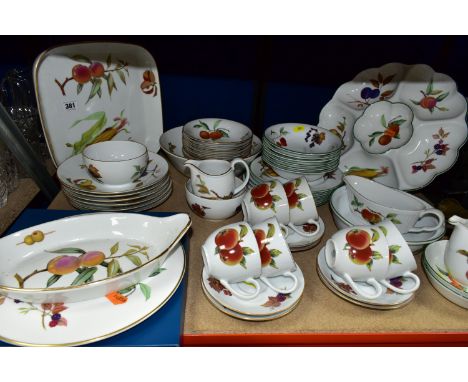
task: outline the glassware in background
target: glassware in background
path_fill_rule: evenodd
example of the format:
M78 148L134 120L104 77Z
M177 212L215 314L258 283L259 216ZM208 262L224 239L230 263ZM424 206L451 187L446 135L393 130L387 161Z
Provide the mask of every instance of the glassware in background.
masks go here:
M0 101L6 109L28 142L40 157L43 163L49 157L43 134L36 102L33 84L31 76L27 71L19 69L11 69L0 82ZM20 178L28 177L19 163L11 156L16 164L18 174ZM10 172L13 173L15 170L11 168ZM12 176L12 186L14 178L16 177Z
M2 163L0 163L0 208L4 207L5 206L7 202L8 188L8 181L7 183L8 175L6 169L7 168L4 168Z
M9 193L13 192L17 188L18 184L18 169L15 158L9 149L0 140L0 181L6 185L7 191ZM0 199L2 193L0 188Z

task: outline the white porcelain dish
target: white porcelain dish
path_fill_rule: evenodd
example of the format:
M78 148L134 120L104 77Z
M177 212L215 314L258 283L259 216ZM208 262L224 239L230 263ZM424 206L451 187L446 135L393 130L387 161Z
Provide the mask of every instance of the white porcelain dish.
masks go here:
M252 131L246 126L238 122L225 119L215 118L204 118L198 119L186 123L183 128L183 134L185 134L189 137L195 139L196 141L205 140L209 143L214 143L237 144L241 143L252 138ZM213 133L218 133L214 135Z
M351 212L348 201L346 187L343 186L334 191L330 199L330 206L335 224L340 230L352 226L361 225L362 221L356 218ZM446 228L445 223L435 232L405 233L403 236L414 253L420 250L426 245L436 241L443 237L445 233ZM433 225L437 224L437 220L430 216L422 218L417 224L422 226L429 225ZM429 203L422 201L428 208L431 207Z
M427 65L406 65L399 63L391 63L378 68L373 68L362 71L351 81L340 86L333 97L321 111L318 126L331 131L343 139L344 145L343 154L340 160L340 169L344 172L348 171L356 176L358 171L383 184L403 190L412 190L422 188L428 184L438 175L450 169L457 159L459 150L466 140L468 133L465 118L467 107L465 98L457 91L457 87L453 79L444 74L436 72Z
M186 200L192 211L202 218L214 220L224 220L234 215L239 212L242 201L247 189L245 188L231 198L225 199L214 199L201 197L194 194L190 180L187 180L185 187ZM235 178L236 187L242 184L242 180L239 178Z
M74 190L91 194L99 194L103 195L132 193L136 191L143 191L161 181L167 177L169 168L166 160L161 156L155 153L149 152L149 162L147 167L143 171L140 178L134 180L131 184L121 185L110 185L101 183L97 179L90 175L83 164L81 154L68 159L60 165L57 171L57 175L61 183Z
M160 218L136 214L114 213L96 213L69 217L25 229L0 239L0 250L4 255L1 260L0 269L0 293L5 296L27 302L38 303L76 302L99 297L112 291L124 289L145 279L153 272L156 263L162 264L170 252L191 226L190 215L181 214Z
M163 265L154 265L158 268L150 277L131 287L92 300L72 303L36 304L18 301L0 296L0 313L3 321L0 327L0 340L11 344L23 346L74 346L92 343L117 335L139 324L162 308L177 290L184 277L186 266L186 261L183 248L180 244L172 252Z
M176 169L187 177L190 176L189 170L184 167L185 162L188 158L184 156L182 148L182 132L183 126L179 126L166 131L160 136L160 144L161 148L164 152L169 160ZM247 157L242 159L249 164L260 154L262 147L261 139L253 134L250 155ZM242 169L236 169L236 175L240 175Z
M64 45L47 50L38 57L34 64L34 81L39 111L47 143L52 159L57 167L67 159L80 153L89 144L111 140L131 140L146 145L149 151L157 152L159 148L159 137L163 131L160 85L157 66L151 54L144 48L136 45L111 42L90 42Z
M453 303L462 307L468 310L468 289L449 276L448 272L444 263L444 254L448 241L444 240L433 243L427 247L423 256L423 267L429 280L435 289L443 296Z

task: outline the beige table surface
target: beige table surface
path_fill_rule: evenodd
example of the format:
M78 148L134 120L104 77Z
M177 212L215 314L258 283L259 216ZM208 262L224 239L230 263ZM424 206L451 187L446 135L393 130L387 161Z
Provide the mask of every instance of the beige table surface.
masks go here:
M216 222L205 220L192 213L185 200L184 189L185 178L171 166L170 173L173 180L173 193L165 203L157 207L153 211L176 212L189 212L193 221L190 242L187 295L184 326L184 340L187 344L210 343L222 339L225 334L242 335L254 344L256 337L261 343L267 336L255 336L264 333L278 339L272 342L283 343L274 334L285 334L284 340L301 338L287 335L307 335L307 339L298 343L314 342L314 335L327 334L337 334L348 333L358 341L360 337L353 334L383 334L382 341L391 340L392 336L411 333L422 334L426 341L438 338L436 334L451 335L451 341L463 341L468 344L468 311L450 302L441 296L430 284L420 265L421 255L417 255L419 268L417 272L421 279L421 287L412 303L403 308L389 311L371 310L354 305L336 296L323 285L316 272L316 257L324 242L336 229L328 205L321 206L318 211L326 226L326 232L319 245L310 250L295 253L294 257L304 274L306 285L302 300L294 311L280 319L264 322L248 322L229 317L212 306L205 297L201 289L200 281L202 266L202 258L199 250L206 237L215 229L223 225L242 220L242 212L223 222ZM73 209L61 192L50 205L49 209ZM235 336L224 336L231 339ZM239 343L236 339L231 343Z

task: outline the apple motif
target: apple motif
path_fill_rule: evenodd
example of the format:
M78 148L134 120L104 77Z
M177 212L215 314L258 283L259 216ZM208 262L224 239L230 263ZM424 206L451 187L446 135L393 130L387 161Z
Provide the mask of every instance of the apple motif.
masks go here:
M372 258L373 254L371 247L367 247L363 249L350 248L349 253L349 255L353 263L361 265L369 263L369 262Z
M260 251L261 263L262 267L265 267L269 265L272 259L272 258L271 254L269 250L265 245L264 248Z
M382 220L381 216L378 214L368 209L364 208L361 212L361 216L367 221L372 224L376 224L381 222Z
M293 194L295 190L295 186L294 182L289 182L285 184L284 183L283 187L288 198Z
M219 254L220 256L221 261L227 265L233 266L239 264L243 258L243 251L241 246L237 243L233 248L220 250Z
M210 132L210 134L209 135L212 140L217 140L223 137L223 134L218 130L217 130Z
M253 231L260 251L264 248L266 244L265 242L266 238L266 232L260 229L257 229Z
M221 231L216 235L215 239L215 243L220 249L221 250L229 250L235 247L238 243L240 239L238 232L236 230L232 228L228 228Z
M269 185L267 184L260 184L251 189L251 194L252 198L257 199L259 199L265 197L269 192Z
M371 243L371 238L370 234L366 231L361 229L353 229L349 231L348 231L346 235L346 240L347 242L353 249L362 250L369 247Z
M210 133L207 131L203 130L202 132L201 130L199 134L202 139L208 139L210 137Z
M296 208L299 202L299 198L298 196L294 191L291 196L288 197L288 203L290 208Z
M264 210L268 209L272 206L273 202L273 198L268 192L268 194L261 198L255 199L254 200L256 207L262 210Z

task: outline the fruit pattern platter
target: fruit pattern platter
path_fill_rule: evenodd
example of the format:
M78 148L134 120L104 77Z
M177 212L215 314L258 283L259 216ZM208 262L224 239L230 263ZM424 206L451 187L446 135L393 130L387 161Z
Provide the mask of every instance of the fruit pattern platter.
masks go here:
M178 246L163 266L163 271L143 281L143 289L139 286L119 304L115 304L108 298L104 297L88 302L43 305L26 303L2 297L0 308L4 319L3 326L7 325L0 334L2 340L10 343L49 346L68 344L76 345L90 343L94 346L179 346L182 327L180 318L183 313L185 282L183 277L184 271L184 259L183 252L188 253L188 238L183 238L182 246ZM73 215L79 215L84 212L77 211L26 209L10 229L8 233L24 229L33 224L39 224ZM96 317L107 317L102 323L96 323ZM167 216L160 213L144 213L153 216ZM160 282L166 285L162 288L153 284ZM8 344L0 341L0 347ZM17 322L13 327L11 322Z
M345 173L364 176L389 186L403 190L412 190L422 188L428 184L438 175L448 170L456 162L459 150L468 136L466 120L467 104L465 99L457 90L456 83L447 75L436 72L427 65L406 65L398 63L391 63L378 68L373 68L362 71L351 81L340 86L333 97L320 112L318 126L328 129L343 139L344 145L339 167Z
M161 100L161 93L158 72L154 59L147 50L139 46L129 44L93 42L65 45L45 51L36 60L34 66L34 82L41 120L50 153L56 167L72 156L80 154L87 145L110 140L132 140L146 145L150 151L159 152L159 138L163 131Z

